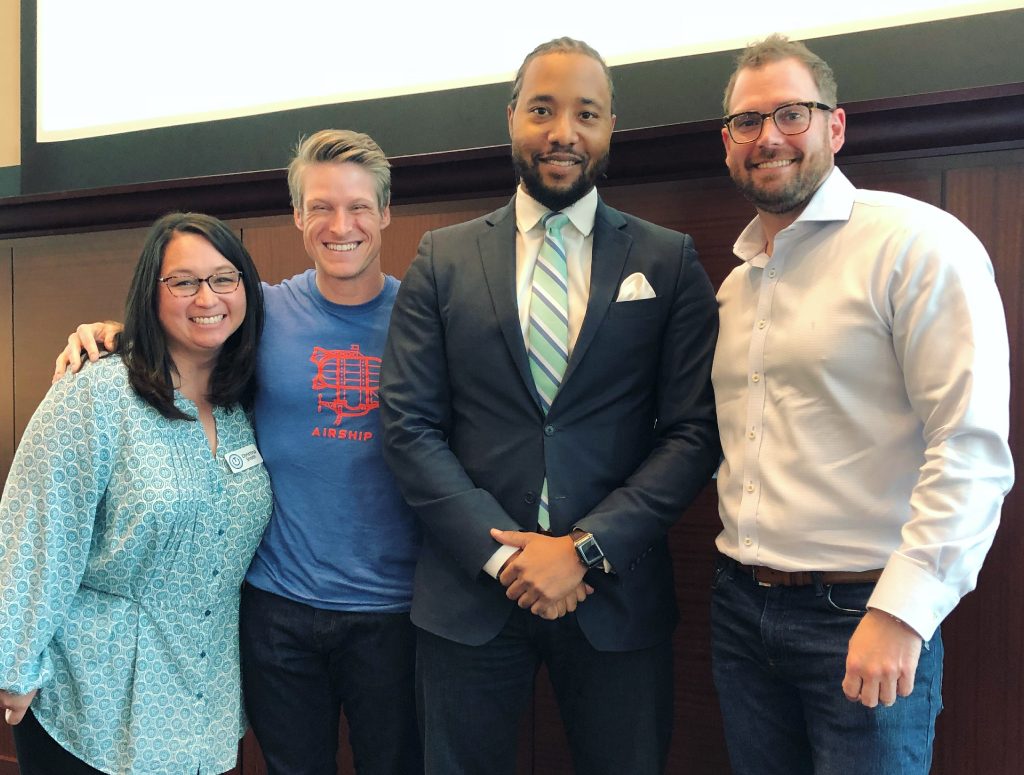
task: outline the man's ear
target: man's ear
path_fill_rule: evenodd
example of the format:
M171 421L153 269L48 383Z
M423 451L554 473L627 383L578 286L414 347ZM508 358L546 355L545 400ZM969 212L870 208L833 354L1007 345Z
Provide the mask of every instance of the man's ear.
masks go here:
M833 154L837 153L843 146L845 142L845 137L846 117L844 109L840 107L836 107L831 113L829 123L830 146Z

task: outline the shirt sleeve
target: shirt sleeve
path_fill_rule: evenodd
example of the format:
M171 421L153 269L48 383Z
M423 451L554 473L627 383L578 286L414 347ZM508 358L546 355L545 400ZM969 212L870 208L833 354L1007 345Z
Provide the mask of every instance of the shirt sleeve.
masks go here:
M518 551L516 547L504 545L501 545L488 560L483 567L483 571L494 579L498 580L501 569L507 560Z
M47 646L64 619L78 589L86 567L98 505L109 479L112 455L110 433L96 398L97 392L94 366L77 376L70 374L51 388L30 421L17 450L0 505L0 663L0 688L20 695L46 684L53 671L46 652Z
M892 309L893 346L903 372L909 402L922 424L924 458L911 496L909 516L901 531L901 544L890 558L868 604L903 620L927 640L964 595L972 590L999 523L1002 500L1013 482L1013 466L1007 441L1009 420L1009 356L1005 318L987 254L978 239L958 222L935 224L908 241L904 258L891 283L889 298Z

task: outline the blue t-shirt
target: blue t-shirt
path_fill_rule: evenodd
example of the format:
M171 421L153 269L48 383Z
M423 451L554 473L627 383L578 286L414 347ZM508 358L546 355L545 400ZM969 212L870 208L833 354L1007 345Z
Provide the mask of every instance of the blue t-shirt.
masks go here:
M401 612L410 609L414 568L419 549L419 530L412 511L405 503L382 456L378 390L381 358L399 282L388 275L381 294L363 305L339 305L326 300L317 287L312 269L274 286L265 286L266 324L259 352L255 423L258 445L273 484L274 504L272 517L246 578L257 588L319 608L350 611Z

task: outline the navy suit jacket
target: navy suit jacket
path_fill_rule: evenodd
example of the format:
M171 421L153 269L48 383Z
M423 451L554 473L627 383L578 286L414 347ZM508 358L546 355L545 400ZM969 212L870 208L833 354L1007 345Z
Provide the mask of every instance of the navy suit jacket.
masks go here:
M440 636L473 646L485 643L500 631L514 607L501 585L481 570L499 545L489 536L489 528L536 531L539 491L548 474L552 533L562 536L577 526L595 535L616 573L589 572L586 579L597 589L575 612L584 635L600 651L645 648L668 638L678 618L666 533L716 469L720 456L710 372L717 330L717 306L712 288L688 236L645 222L598 203L594 231L590 294L584 321L560 388L545 417L529 368L515 295L515 201L480 219L426 233L397 297L382 365L381 398L385 453L404 495L425 525L424 544L416 572L412 612L414 624ZM641 271L655 290L656 299L616 302L622 280Z

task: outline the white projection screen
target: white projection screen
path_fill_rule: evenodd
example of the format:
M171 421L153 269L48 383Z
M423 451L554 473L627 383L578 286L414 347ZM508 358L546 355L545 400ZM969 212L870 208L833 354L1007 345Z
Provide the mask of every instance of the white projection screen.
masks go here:
M667 3L663 0L592 1L571 8L527 0L503 8L482 6L477 0L394 1L378 4L280 2L276 0L37 0L36 97L36 143L50 143L323 105L509 81L525 53L541 41L563 34L588 41L613 65L731 50L776 30L803 39L1021 8L1024 2L957 2L953 0L870 0L841 4L809 0L790 0L767 14L764 3L748 0L696 3Z

